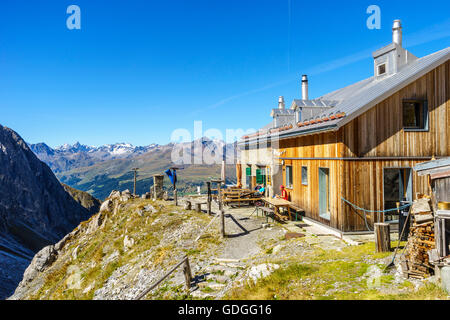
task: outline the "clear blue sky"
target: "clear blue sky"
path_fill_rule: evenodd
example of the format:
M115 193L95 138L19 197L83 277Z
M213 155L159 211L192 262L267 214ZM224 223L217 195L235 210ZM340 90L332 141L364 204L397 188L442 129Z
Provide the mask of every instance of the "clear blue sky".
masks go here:
M370 76L373 69L370 52L390 42L392 21L397 18L403 21L404 46L419 57L450 46L450 1L375 1L225 0L143 1L57 0L53 1L1 0L0 8L0 123L16 130L28 142L45 142L52 146L79 141L84 144L95 145L118 142L130 142L136 145L168 142L173 129L184 128L193 131L193 120L202 120L204 128L232 129L261 127L270 121L270 109L276 107L278 96L283 95L289 106L293 98L300 98L300 75L308 72L310 80L310 99ZM66 7L76 3L81 9L81 30L68 30L66 26ZM381 7L381 30L368 30L366 9L371 3Z

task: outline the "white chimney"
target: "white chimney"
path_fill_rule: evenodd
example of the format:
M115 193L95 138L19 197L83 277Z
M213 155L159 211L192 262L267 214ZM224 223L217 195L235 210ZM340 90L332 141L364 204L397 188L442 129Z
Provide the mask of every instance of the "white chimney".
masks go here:
M280 110L284 110L285 109L285 105L284 98L283 96L280 96L278 102L278 107Z
M392 38L393 36L393 43L394 43L402 47L402 31L401 20L394 20L392 31L393 31Z
M302 75L302 100L308 100L308 80L307 75Z

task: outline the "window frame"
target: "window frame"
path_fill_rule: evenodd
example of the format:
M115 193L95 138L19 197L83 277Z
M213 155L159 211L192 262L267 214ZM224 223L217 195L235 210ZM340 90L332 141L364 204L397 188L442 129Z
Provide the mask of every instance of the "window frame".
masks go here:
M402 122L402 129L406 132L425 132L429 131L429 118L428 101L425 99L403 99L402 101L401 108L402 114L401 112ZM422 106L422 123L421 127L417 128L413 127L405 127L404 120L404 109L405 103L420 103Z
M386 74L387 72L387 64L388 63L384 62L377 65L377 76L382 76ZM380 68L383 67L384 67L384 72L382 73L380 73Z
M308 186L308 166L301 166L301 182L303 186Z
M293 189L293 166L291 165L286 165L285 168L285 187L289 189ZM288 167L290 168L289 173L290 173L288 176ZM288 181L289 179L289 183L288 185Z

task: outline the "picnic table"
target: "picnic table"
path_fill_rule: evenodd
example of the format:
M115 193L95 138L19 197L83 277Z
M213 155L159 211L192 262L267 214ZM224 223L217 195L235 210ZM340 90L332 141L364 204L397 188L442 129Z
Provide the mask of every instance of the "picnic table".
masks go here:
M291 220L292 220L291 212L290 210L292 203L289 201L283 199L277 198L272 198L266 197L262 199L266 205L273 206L275 215L276 215L282 220L287 220L286 216L281 215L279 211L279 208L287 208L290 221Z

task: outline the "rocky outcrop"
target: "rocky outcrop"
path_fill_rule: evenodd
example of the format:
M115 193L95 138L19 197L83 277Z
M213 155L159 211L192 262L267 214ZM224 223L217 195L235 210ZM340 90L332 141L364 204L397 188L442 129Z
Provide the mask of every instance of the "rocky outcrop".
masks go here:
M19 135L11 129L0 125L0 298L4 298L11 294L22 278L23 272L35 254L45 247L57 242L76 227L80 222L87 219L91 216L91 212L74 199L64 189L48 166L39 160Z
M64 184L62 184L66 192L67 192L71 195L73 199L79 203L82 206L88 210L90 214L94 214L98 212L101 204L100 200L97 199L89 194L89 193L81 191Z

